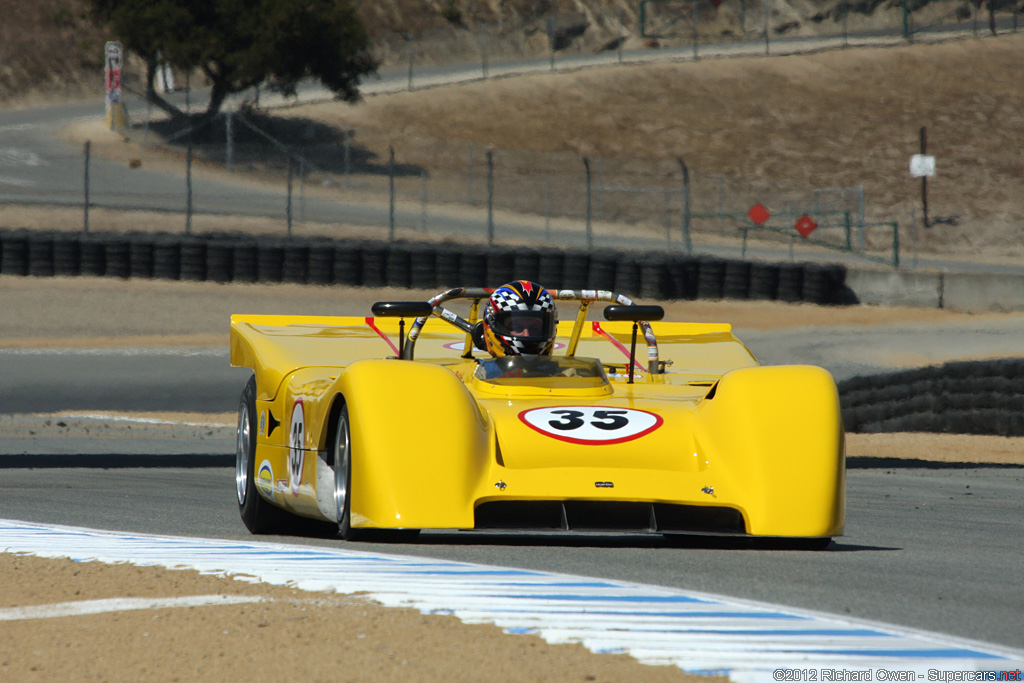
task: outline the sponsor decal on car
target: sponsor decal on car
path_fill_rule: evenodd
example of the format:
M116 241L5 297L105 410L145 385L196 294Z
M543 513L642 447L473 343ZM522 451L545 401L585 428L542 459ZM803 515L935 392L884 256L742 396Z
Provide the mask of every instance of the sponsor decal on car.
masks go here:
M257 487L265 496L272 500L275 500L274 481L274 475L272 466L268 460L263 460L260 464L256 480Z
M525 410L518 414L519 419L529 427L546 436L571 443L589 445L612 445L638 439L658 429L664 422L658 414L643 410L602 406L558 406Z
M289 436L289 476L291 495L298 496L300 490L305 454L305 435L304 408L302 399L296 399L291 416Z

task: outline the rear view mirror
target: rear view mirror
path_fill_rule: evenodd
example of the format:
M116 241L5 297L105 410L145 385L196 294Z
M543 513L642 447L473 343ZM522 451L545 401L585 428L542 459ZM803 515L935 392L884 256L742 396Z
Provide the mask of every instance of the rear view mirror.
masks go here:
M606 320L611 321L629 321L633 322L648 321L658 321L664 319L664 311L663 307L656 305L610 305L604 308L603 313Z
M373 303L371 309L374 316L383 317L423 317L430 316L433 311L433 307L429 302L423 301L388 301Z

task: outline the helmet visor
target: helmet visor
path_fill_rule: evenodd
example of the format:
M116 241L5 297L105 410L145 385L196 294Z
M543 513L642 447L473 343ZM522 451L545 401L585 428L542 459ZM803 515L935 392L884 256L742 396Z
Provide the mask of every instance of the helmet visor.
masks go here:
M546 341L554 337L554 322L552 314L539 311L497 311L494 315L494 323L492 327L496 333L528 341Z

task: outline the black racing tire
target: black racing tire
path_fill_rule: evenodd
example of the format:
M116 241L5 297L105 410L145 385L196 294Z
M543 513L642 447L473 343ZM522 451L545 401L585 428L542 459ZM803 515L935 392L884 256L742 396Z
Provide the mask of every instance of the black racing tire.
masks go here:
M231 269L232 282L251 283L256 282L258 278L258 248L256 242L247 240L237 243L234 248Z
M147 235L132 235L129 239L129 276L136 279L140 278L151 279L154 275L154 245L151 237Z
M334 245L331 241L317 239L310 241L306 284L325 286L334 284L334 268L335 252Z
M54 238L53 248L54 276L78 276L80 272L80 262L79 241L77 235L58 233Z
M517 248L514 257L514 278L536 282L540 281L540 251L528 248Z
M337 414L332 437L332 461L335 473L334 500L337 512L339 537L347 541L406 542L413 542L419 535L420 529L356 529L351 526L352 456L351 431L349 427L349 416L347 404L343 403Z
M726 260L723 281L723 297L727 299L738 299L742 300L750 298L751 278L751 264L745 261L733 260Z
M54 239L52 233L41 233L30 236L28 240L27 251L28 276L52 277L54 273L53 250Z
M415 289L424 289L435 290L438 286L437 269L436 260L437 254L435 249L432 245L418 244L413 247L410 256L410 286Z
M281 281L285 283L305 284L307 282L310 250L309 245L305 240L294 240L290 239L284 243L283 248L282 272Z
M714 257L704 257L699 261L697 299L722 299L724 294L724 281L726 260Z
M256 482L257 468L256 459L257 429L257 419L255 403L256 391L256 383L254 375L248 381L241 395L239 406L237 438L236 445L236 496L242 520L248 530L254 534L278 533L287 526L288 513L274 506L262 497L258 491Z
M123 279L128 279L130 275L130 244L128 240L119 237L115 237L106 242L104 246L105 269L104 274L108 277L115 277Z
M234 242L224 239L215 239L207 242L206 249L206 281L225 283L232 281L232 264L234 257Z

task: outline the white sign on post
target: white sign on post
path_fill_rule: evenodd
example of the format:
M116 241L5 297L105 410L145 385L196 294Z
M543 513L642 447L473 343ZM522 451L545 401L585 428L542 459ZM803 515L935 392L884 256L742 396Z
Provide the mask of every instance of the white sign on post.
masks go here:
M936 161L933 155L916 154L911 156L910 163L910 172L913 177L933 177L936 173Z

